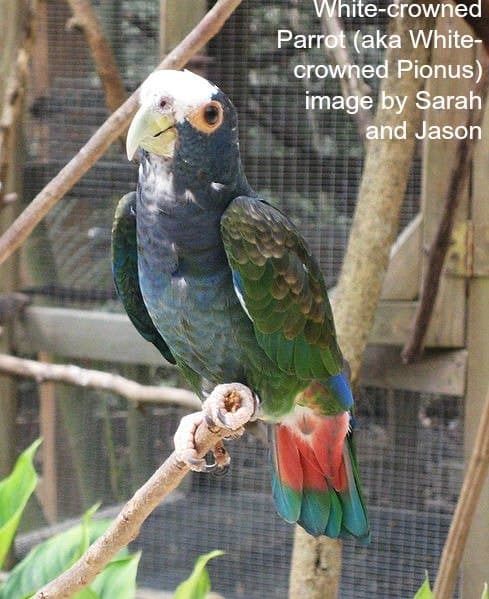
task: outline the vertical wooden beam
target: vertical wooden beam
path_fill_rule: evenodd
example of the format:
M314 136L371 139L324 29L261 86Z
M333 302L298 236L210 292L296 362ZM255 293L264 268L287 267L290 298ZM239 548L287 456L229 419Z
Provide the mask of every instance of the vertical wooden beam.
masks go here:
M50 84L49 52L48 35L48 15L47 0L39 0L38 5L37 28L31 68L32 72L30 90L30 104L40 99L48 96ZM47 163L49 159L49 126L41 119L31 119L30 124L30 132L35 138L36 143L39 149L36 159L37 162Z
M27 10L24 2L12 2L8 0L0 0L0 13L2 17L0 21L0 105L3 104L6 84L11 65L15 59L20 41L22 37L24 20ZM0 375L0 479L10 471L16 456L16 439L17 389L15 381L10 377ZM21 126L17 126L12 133L14 151L10 161L8 177L6 183L6 192L16 192L20 198L23 175L22 168L23 149L22 145ZM0 268L0 291L5 292L15 290L18 271L18 257L14 257ZM15 205L4 207L0 214L0 230L4 231L16 216L17 209ZM0 339L0 350L8 353L11 343L11 332L10 327L5 327L3 335Z
M470 456L486 393L489 383L489 276L472 278L469 282L468 317L468 369L467 392L465 407L465 425L464 430L466 459ZM481 595L484 582L488 580L489 572L489 519L488 515L489 497L489 481L486 481L472 525L466 547L462 570L463 592L464 599L478 599ZM482 139L479 143L474 158L472 204L472 220L476 223L489 225L489 203L487 199L487 166L489 162L489 111L486 107ZM474 227L474 247L484 242L482 227Z
M39 416L40 432L43 442L41 449L42 453L43 470L41 491L40 493L41 503L44 515L47 521L51 524L57 521L57 472L56 449L56 433L57 429L56 406L55 385L51 382L43 382L39 387L39 393L40 411ZM38 358L42 362L52 362L52 356L45 352L40 352Z
M423 247L429 247L436 233L443 211L449 176L454 163L456 146L451 140L425 140L423 148L423 182L422 201L423 223ZM465 314L466 306L466 281L462 278L442 276L442 278L430 328L430 345L441 346L463 347L465 340L465 320L461 315ZM467 95L475 83L464 79L431 78L427 84L428 91L433 95L445 96L452 94ZM474 49L450 49L432 48L432 64L473 64L475 57ZM460 125L465 123L468 111L460 110L439 110L429 109L424 116L430 125ZM469 33L469 29L462 19L449 20L440 18L437 24L438 31L446 35L448 29L457 30L464 34ZM468 188L459 202L455 223L465 221L468 216ZM423 255L423 274L427 264L427 256Z

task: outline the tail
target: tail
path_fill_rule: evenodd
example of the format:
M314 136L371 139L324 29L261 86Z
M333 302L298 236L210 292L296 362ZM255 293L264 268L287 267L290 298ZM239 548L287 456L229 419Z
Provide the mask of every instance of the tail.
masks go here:
M274 471L272 481L273 494L278 512L287 522L296 522L313 536L324 535L335 538L350 534L367 544L370 540L369 522L362 494L350 425L350 414L346 412L330 416L315 415L311 409L298 406L285 423L275 425L273 440Z

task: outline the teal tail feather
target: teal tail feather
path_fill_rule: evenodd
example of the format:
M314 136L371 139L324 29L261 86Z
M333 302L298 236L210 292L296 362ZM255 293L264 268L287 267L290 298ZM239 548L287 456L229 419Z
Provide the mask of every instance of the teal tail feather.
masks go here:
M347 411L335 416L319 416L305 408L296 408L294 417L288 419L287 423L275 425L273 436L273 460L272 489L277 511L288 522L297 523L313 536L325 535L334 538L352 535L365 544L371 540L367 513L362 494L351 430L349 424L350 417Z

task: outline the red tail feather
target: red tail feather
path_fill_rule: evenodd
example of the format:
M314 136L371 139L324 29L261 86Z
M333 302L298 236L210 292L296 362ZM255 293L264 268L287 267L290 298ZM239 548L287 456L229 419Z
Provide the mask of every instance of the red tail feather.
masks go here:
M348 431L349 417L346 412L337 416L323 417L314 415L310 410L302 409L295 411L293 419L276 427L276 444L278 473L281 481L297 492L303 488L315 490L325 490L329 484L339 492L347 487L347 479L343 459L343 451L344 441Z
M278 425L276 428L276 435L275 440L277 457L276 461L277 470L280 480L295 491L301 491L303 487L303 479L302 468L298 448L294 442L292 432L286 427Z
M314 414L310 408L296 407L293 414L275 428L274 444L275 448L275 472L272 478L272 489L278 512L287 522L296 522L311 534L317 536L323 534L336 538L345 534L352 534L366 543L370 537L368 519L361 493L360 482L355 470L353 448L349 440L349 412L328 416L319 416Z

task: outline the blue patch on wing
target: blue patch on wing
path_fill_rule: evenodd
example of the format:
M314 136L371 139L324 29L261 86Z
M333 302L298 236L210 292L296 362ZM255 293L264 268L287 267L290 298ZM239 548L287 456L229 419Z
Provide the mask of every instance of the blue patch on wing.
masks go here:
M232 270L232 277L234 289L240 303L243 309L247 315L249 319L253 321L253 320L247 308L244 300L243 291L243 286L241 277L237 271Z
M353 398L350 386L346 375L342 371L342 373L330 377L327 382L331 390L335 397L345 408L345 410L349 410L353 405Z

